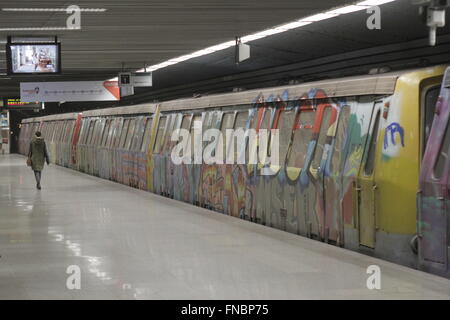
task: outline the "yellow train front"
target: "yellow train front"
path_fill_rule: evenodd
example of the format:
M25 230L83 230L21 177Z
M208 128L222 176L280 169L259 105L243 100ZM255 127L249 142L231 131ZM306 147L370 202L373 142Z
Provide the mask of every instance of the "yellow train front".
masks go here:
M25 154L32 133L47 122L71 122L58 132L45 134L52 146L52 157L63 165L92 174L237 217L375 256L411 267L418 268L416 194L419 189L419 175L444 72L446 66L436 66L422 69L322 81L303 84L163 102L156 105L123 107L85 112L81 118L54 116L23 120L19 149ZM172 152L177 144L174 133L178 128L189 134L190 145L205 150L223 151L215 163L199 162L194 151L179 164L173 163ZM197 138L193 131L204 133L210 129L225 136L228 130L256 133L234 137L237 147ZM227 163L227 156L236 156L245 151L245 163ZM274 158L275 146L279 156L278 164L263 161ZM269 144L256 144L267 133ZM57 146L71 141L72 148ZM444 261L448 270L447 254ZM256 158L258 163L248 163ZM72 153L64 156L61 152Z

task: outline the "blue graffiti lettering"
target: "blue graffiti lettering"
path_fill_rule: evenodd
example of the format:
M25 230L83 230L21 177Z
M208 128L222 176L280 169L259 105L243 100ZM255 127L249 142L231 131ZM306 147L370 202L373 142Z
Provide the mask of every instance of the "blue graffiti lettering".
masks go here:
M396 146L395 139L395 134L397 133L400 135L402 147L404 147L405 146L404 141L404 130L399 123L395 122L392 122L386 129L384 137L384 149L386 149L389 145L389 140L388 135L390 135L392 145Z

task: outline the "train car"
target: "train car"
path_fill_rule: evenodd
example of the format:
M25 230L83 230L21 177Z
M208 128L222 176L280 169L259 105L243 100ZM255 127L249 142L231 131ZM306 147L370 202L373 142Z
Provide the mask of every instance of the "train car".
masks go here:
M68 114L63 114L40 117L28 119L24 119L21 126L21 132L19 138L19 153L27 155L29 150L29 144L36 131L41 131L42 135L45 139L51 162L58 165L72 168L76 168L76 148L78 140L81 118L81 114L77 113L70 113Z
M148 158L147 154L153 127L153 120L157 105L149 104L121 107L87 111L83 113L79 146L80 170L103 178L115 181L135 187L147 190L147 167Z
M418 211L423 218L417 219L416 194L419 189L419 176L432 124L434 110L446 66L435 66L420 69L326 80L295 85L167 101L138 112L136 106L84 112L77 149L78 169L82 171L237 217L409 266L437 273L434 269L424 267L420 256L428 245L419 241L419 256L415 245L421 219L427 221L425 210ZM449 164L445 161L441 184L447 186ZM183 161L173 161L180 154ZM427 176L422 173L421 185ZM422 204L426 193L423 188Z
M431 131L429 127L425 139L429 140L424 155L420 178L420 188L418 194L418 240L419 269L426 271L436 273L450 278L450 164L450 68L447 68L439 94L438 101L435 107L428 110L428 117L433 119ZM432 99L434 100L437 90L435 89ZM425 95L424 100L431 99Z

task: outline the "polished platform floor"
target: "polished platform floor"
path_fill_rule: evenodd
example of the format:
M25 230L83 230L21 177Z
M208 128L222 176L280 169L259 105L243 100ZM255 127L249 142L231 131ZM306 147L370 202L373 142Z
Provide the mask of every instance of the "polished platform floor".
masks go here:
M0 156L0 299L450 299L450 280L424 273L326 244L178 202L53 165L43 169L42 191L36 190L33 173L25 164L25 158L17 155ZM381 290L370 290L365 286L369 275L365 272L369 265L378 265L381 269ZM68 277L67 268L72 265L79 266L81 274L81 289L69 290L66 285Z

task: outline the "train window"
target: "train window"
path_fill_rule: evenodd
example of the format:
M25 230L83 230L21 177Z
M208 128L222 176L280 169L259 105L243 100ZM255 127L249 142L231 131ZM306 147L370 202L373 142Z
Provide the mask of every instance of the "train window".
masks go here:
M180 129L183 130L189 131L192 115L184 115L182 119L181 125ZM177 143L182 141L182 139L177 140L179 141L174 141L172 147L174 147ZM183 141L183 143L186 143L186 141Z
M147 152L147 151L149 148L150 141L151 135L153 118L146 118L145 127L144 136L141 148L141 152Z
M136 121L136 125L134 135L132 141L132 145L131 150L135 151L139 151L141 148L142 143L144 136L145 124L144 120L146 119L143 117L138 117Z
M69 120L68 124L66 137L65 141L66 143L70 143L72 136L74 120Z
M91 119L90 122L88 136L86 141L86 145L90 145L92 141L92 138L94 133L94 129L96 121L97 120Z
M52 142L56 142L57 138L57 134L59 126L59 122L58 121L54 121L53 127L54 127L53 129Z
M99 119L96 124L94 128L95 128L93 140L93 145L98 146L101 141L102 136L103 132L104 125L104 121L103 119Z
M290 153L288 157L287 166L297 168L303 168L305 163L309 143L312 138L313 130L312 130L315 118L315 112L312 110L301 110L300 114L293 137L292 145Z
M279 129L279 144L278 148L279 156L279 162L280 166L285 165L286 156L288 149L292 133L292 131L295 119L295 110L287 110L281 112L280 118L278 124L277 129ZM272 145L271 148L271 155L274 150L273 147L277 147ZM273 144L273 140L272 141Z
M422 155L424 154L431 129L434 117L436 104L439 96L440 91L440 87L436 86L428 89L425 94L424 98L423 107L423 129L422 140L423 138L422 145L423 143Z
M61 132L63 124L63 123L64 122L60 121L55 122L57 123L55 139L54 138L55 142L59 142L60 140Z
M89 143L91 146L95 141L96 135L98 128L98 120L94 120L93 123L91 134L91 135Z
M63 131L61 137L61 142L65 142L67 137L69 128L70 120L65 120L64 122Z
M261 123L260 130L269 130L267 133L267 138L271 137L270 136L270 130L271 110L270 108L265 108L264 115L263 119ZM268 147L268 145L266 145L266 149L262 152L261 150L257 150L258 154L257 155L258 163L265 163L267 155ZM258 158L260 153L262 153L263 158L262 159ZM258 146L258 149L262 147Z
M222 148L222 157L223 163L225 163L226 157L226 130L234 128L233 127L234 113L226 113L222 116L221 127L221 133L222 139L219 139L218 143L217 148Z
M105 141L105 145L104 146L109 148L111 145L113 135L115 128L115 120L117 119L111 118L109 120L109 127L108 134Z
M51 122L47 122L46 125L45 136L45 140L50 141L51 133L52 133L51 128L52 130L52 124Z
M67 137L68 133L70 120L65 120L64 122L62 135L61 136L61 142L66 142Z
M161 145L164 132L167 119L167 117L163 116L165 117L161 117L159 121L157 133L156 140L154 147L154 153L159 154L161 149Z
M131 146L132 139L134 135L136 124L136 118L135 120L134 118L130 120L127 136L125 144L125 148L126 150L130 150Z
M111 119L107 119L105 125L104 131L101 143L100 145L103 147L106 146L106 142L108 138L110 129Z
M235 122L234 126L234 130L236 130L242 128L245 133L246 127L246 123L248 119L248 112L240 112L238 113L237 113ZM241 145L237 144L240 142L241 138L239 137L235 138L233 136L233 139L235 139L235 146L233 151L230 152L234 152L234 164L238 163L238 157L240 152L246 152L246 146ZM233 145L230 140L230 148L232 144ZM226 140L226 136L225 134L225 138Z
M98 120L97 122L97 120L93 120L92 123L92 127L89 139L88 144L91 145L93 144L95 140L96 128L98 128L97 125Z
M112 118L111 120L110 131L106 144L107 147L110 148L114 146L115 139L118 125L118 118Z
M320 127L319 135L312 163L312 168L317 169L320 165L325 145L326 144L327 132L329 128L332 109L331 107L326 107L325 109L324 107L323 115Z
M173 131L174 129L175 131L175 126L178 116L177 114L172 114L169 118L167 125L167 127L164 133L163 144L162 151L165 152L169 150L173 142L172 143L171 138Z
M81 131L82 135L82 141L81 139L80 144L85 144L88 134L89 124L89 120L87 119L83 119L82 127Z
M60 123L59 121L55 121L55 132L53 138L53 142L57 142L58 141L58 137L59 133ZM34 129L33 130L34 132Z
M115 130L116 120L115 118L112 118L108 120L110 121L109 125L109 129L107 137L105 143L105 147L108 147L108 149L111 145L111 143L114 131Z
M124 119L123 127L122 127L120 139L118 148L123 149L125 145L125 141L127 136L129 125L130 119Z
M75 120L70 120L69 125L69 129L67 139L66 141L69 143L72 141L73 135L74 130Z
M93 125L94 125L94 121L93 119L89 119L88 128L87 126L88 131L87 132L85 144L87 145L89 144L92 133Z
M194 159L195 151L196 146L195 139L194 130L201 130L202 128L202 116L200 115L194 115L194 116L191 123L190 134L190 146L189 146L191 149L191 159Z
M64 141L65 129L66 129L67 121L63 121L65 120L61 121L60 120L60 125L58 138L58 142L60 142Z
M81 144L84 133L84 121L82 120L80 124L80 128L79 135L78 143Z
M68 142L70 131L71 124L71 120L66 120L66 124L64 133L63 140L61 140L65 143Z
M52 142L53 138L54 130L54 122L52 121L50 123L49 121L48 127L48 131L47 136L46 138L48 142Z
M58 121L55 121L53 125L54 126L52 138L52 142L56 142L57 141L59 126L60 125Z
M46 138L46 123L44 122L41 127L41 132L43 137Z
M67 121L66 121L63 120L59 122L61 123L60 130L58 140L58 142L63 142L65 138L66 129L67 125Z
M55 130L55 123L53 120L50 124L50 127L48 139L49 142L53 142L54 138Z
M97 125L97 120L92 119L92 124L90 125L92 125L89 135L89 139L87 144L90 145L94 142L95 132L95 128Z
M372 131L372 135L370 139L370 142L368 154L364 170L365 175L369 176L373 173L375 162L376 147L378 135L379 126L380 118L380 111L378 111L376 117L374 126Z
M339 116L335 138L333 154L331 161L331 170L334 175L340 175L340 165L342 161L342 150L344 149L344 145L350 118L350 106L345 106L340 110Z
M83 122L85 127L84 132L82 143L83 144L85 145L87 143L88 135L89 135L90 121L89 119L84 119Z
M434 167L433 174L435 179L441 179L448 161L450 141L450 120L447 124L446 130L440 148L436 163Z
M96 141L96 145L98 146L102 146L106 135L107 135L107 126L106 128L107 120L105 119L101 119L100 122L99 134L97 139Z
M112 129L111 140L109 146L111 148L117 148L119 144L120 136L123 123L123 119L119 117L112 119L112 126L111 124Z
M113 136L111 144L111 147L116 149L117 148L119 147L120 140L124 122L122 117L115 119L116 123L114 129Z
M251 144L255 142L249 140L251 136L249 135L247 139L247 143L246 150L247 148L246 155L246 164L249 164L250 162L250 153L253 152L253 154L256 150L254 149L252 150L249 148L253 147L253 148L255 147ZM253 130L256 130L256 128L258 121L258 111L257 109L250 120L250 124L249 128Z

